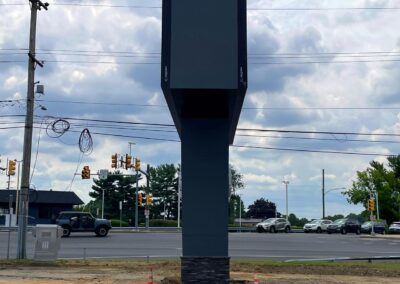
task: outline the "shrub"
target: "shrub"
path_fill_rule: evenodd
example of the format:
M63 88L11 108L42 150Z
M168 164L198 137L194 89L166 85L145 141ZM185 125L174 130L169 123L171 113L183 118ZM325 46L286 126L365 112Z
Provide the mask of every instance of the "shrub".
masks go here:
M112 227L120 227L120 220L118 219L111 219L111 223ZM123 227L128 227L130 226L127 221L122 220L121 225Z
M175 220L170 220L156 219L152 219L154 220L149 220L149 226L152 227L177 227L177 221Z

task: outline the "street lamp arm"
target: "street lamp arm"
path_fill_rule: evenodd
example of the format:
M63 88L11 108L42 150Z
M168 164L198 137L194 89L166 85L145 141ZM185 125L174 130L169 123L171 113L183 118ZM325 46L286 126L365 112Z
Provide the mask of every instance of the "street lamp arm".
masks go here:
M346 189L345 187L339 187L337 188L333 188L325 191L325 194L329 193L329 192L337 190Z

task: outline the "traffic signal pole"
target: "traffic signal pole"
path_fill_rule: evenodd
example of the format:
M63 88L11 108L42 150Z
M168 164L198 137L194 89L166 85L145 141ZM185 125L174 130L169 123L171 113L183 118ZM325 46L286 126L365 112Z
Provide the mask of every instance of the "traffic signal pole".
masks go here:
M36 65L43 67L43 64L35 58L36 42L36 33L37 11L43 8L47 10L48 3L43 4L40 0L29 0L31 4L30 34L29 39L29 54L27 92L27 101L24 136L23 157L22 167L21 190L18 209L19 209L18 220L18 234L17 255L17 259L26 259L26 244L27 222L29 197L31 154L32 146L33 124L34 102L35 69Z
M138 230L138 172L140 171L136 171L136 186L135 195L136 199L135 206L135 229Z

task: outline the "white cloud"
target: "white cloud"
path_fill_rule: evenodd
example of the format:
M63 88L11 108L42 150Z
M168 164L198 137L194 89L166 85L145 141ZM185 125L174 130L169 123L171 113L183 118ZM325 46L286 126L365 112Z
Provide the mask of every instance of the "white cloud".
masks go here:
M166 105L160 86L159 69L161 33L161 13L159 9L138 9L50 6L48 11L41 11L38 16L37 42L38 58L45 61L45 68L36 68L36 79L46 86L46 94L40 104L47 108L46 113L37 108L34 114L105 120L173 124L168 108L157 106ZM242 128L375 133L371 137L348 135L329 135L249 131L236 133L254 137L235 136L235 144L277 148L385 153L398 153L397 143L352 142L348 139L369 140L383 140L380 133L400 133L399 111L318 109L322 107L343 108L397 105L399 88L399 62L353 63L334 64L273 64L249 65L249 87L244 106L259 109L243 109L238 128ZM359 52L383 51L399 51L399 41L397 28L400 22L397 12L362 11L320 11L308 12L251 10L248 14L249 63L277 61L270 56L287 54L284 62L300 61L289 54L302 53L306 61L354 61L392 59L396 57L361 57ZM290 211L301 217L314 218L320 217L321 170L326 169L326 188L349 187L356 176L357 171L365 169L371 160L385 161L384 157L371 157L239 148L231 147L229 161L244 175L246 186L242 194L247 206L261 196L275 202L281 212L285 205L283 178L289 179L289 197ZM146 140L134 137L142 137L180 140L173 128L138 126L100 122L71 120L71 130L59 139L49 138L44 130L33 183L40 189L63 190L69 186L78 164L79 152L77 145L80 130L86 127L93 133L98 132L131 137L112 137L93 134L94 148L92 155L84 157L82 164L87 164L94 170L109 167L111 153L128 153L128 140L137 143L132 149L133 155L141 158L143 164L178 163L180 159L180 143ZM28 44L29 6L2 7L0 21L0 49L23 48L21 55L0 54L0 58L27 61L26 50ZM0 91L2 98L22 100L20 104L1 106L2 115L25 115L26 77L26 62L11 64L0 64ZM395 6L394 1L334 1L277 1L255 0L248 3L249 7L359 7ZM8 157L22 159L23 132L21 128L0 130L2 161ZM331 192L326 213L359 212L361 207L349 205L339 192ZM71 188L87 202L91 183L76 178ZM0 118L1 122L23 126L23 117ZM95 102L100 104L56 103L51 100ZM96 61L124 63L120 64L90 64ZM332 57L326 57L326 52L343 53ZM5 176L0 176L0 183L6 184ZM158 5L160 1L153 1L147 5ZM36 131L33 143L35 148L37 136ZM149 104L155 107L134 106ZM120 5L132 3L122 0ZM130 63L157 63L145 65ZM46 53L44 49L51 50L53 54ZM344 53L357 53L350 57Z

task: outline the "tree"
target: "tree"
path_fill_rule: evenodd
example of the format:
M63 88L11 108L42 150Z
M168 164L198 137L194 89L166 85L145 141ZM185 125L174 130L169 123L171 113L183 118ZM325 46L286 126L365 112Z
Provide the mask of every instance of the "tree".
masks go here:
M400 203L399 205L400 197L400 156L388 157L388 168L385 168L384 164L376 161L371 161L369 166L366 170L357 172L357 179L353 181L352 186L350 189L343 193L346 196L349 203L358 204L362 204L367 209L368 200L372 191L376 191L378 193L380 218L385 220L390 223L400 218ZM368 212L364 212L363 215L366 216Z
M295 214L291 213L288 217L288 221L290 222L291 226L295 226L302 227L307 223L309 222L309 220L305 218L299 219Z
M242 216L244 216L244 205L242 201L240 200L240 196L236 192L244 188L243 176L235 169L233 165L229 165L230 174L230 178L231 182L229 190L229 223L233 224L234 223L234 219L239 217L239 208L242 208ZM240 207L239 201L241 202L241 206Z
M239 218L240 215L242 218L245 217L245 211L244 204L239 195L231 195L230 200L229 206L229 210L230 214L229 223L232 224L234 223L235 218Z
M231 184L230 191L230 195L236 195L237 191L242 189L244 188L243 175L238 172L234 167L234 166L230 164L229 166L230 172Z
M119 218L120 214L119 207L119 202L123 201L123 218L126 220L134 220L136 196L135 193L136 175L130 176L122 176L119 171L116 171L108 176L106 180L93 179L94 184L92 188L93 191L89 192L89 196L95 199L91 204L92 210L94 205L101 210L102 199L103 189L104 191L104 216L107 218Z
M164 164L157 167L150 167L149 173L150 175L150 192L153 196L153 204L150 211L152 219L158 219L162 218L171 219L177 219L178 199L178 172L179 168L172 164Z
M246 217L250 218L265 219L275 217L276 213L276 207L275 203L268 201L263 198L256 200L253 204L248 207L248 210L246 214Z

